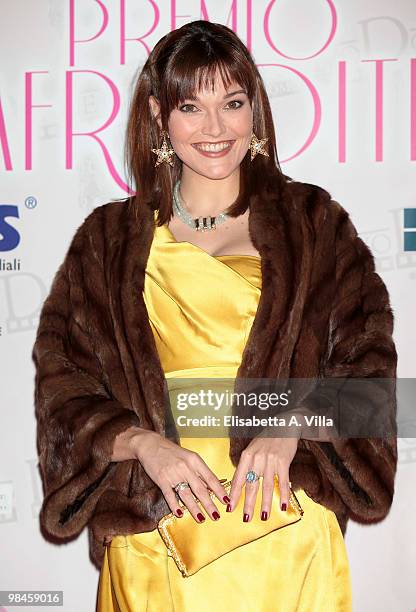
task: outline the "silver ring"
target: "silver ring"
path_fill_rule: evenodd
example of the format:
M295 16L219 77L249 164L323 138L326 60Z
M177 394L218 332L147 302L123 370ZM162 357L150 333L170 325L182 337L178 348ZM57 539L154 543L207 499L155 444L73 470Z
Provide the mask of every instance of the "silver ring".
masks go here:
M260 477L254 470L250 470L246 475L246 481L252 483L253 483L260 479L258 478Z
M175 486L173 488L177 495L179 494L179 491L190 487L189 483L183 481L181 482L180 482Z

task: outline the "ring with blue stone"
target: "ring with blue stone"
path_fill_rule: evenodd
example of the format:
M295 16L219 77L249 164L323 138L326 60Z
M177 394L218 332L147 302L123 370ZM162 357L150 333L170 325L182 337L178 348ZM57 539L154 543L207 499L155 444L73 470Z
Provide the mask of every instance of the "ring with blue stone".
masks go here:
M258 479L259 481L259 476L255 471L251 470L246 474L246 481L252 483L257 481Z

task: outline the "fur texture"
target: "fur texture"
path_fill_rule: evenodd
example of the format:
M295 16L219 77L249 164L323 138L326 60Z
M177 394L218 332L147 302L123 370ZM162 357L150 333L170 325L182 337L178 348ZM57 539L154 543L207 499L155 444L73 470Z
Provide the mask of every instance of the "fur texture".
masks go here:
M112 446L116 435L133 424L156 431L178 442L177 431L166 432L164 416L164 374L157 352L142 293L146 264L153 236L153 210L141 205L137 221L126 201L108 203L94 209L77 230L42 307L33 354L36 369L35 394L39 464L45 494L39 520L45 537L56 542L70 541L88 526L91 561L100 569L104 555L103 538L107 535L138 533L155 529L159 518L170 511L160 489L154 484L137 460L111 462ZM393 315L385 285L375 271L372 253L359 237L346 211L323 188L284 177L276 192L253 197L250 203L249 231L253 243L261 255L263 287L257 312L236 378L245 377L383 377L395 379L397 356L393 339ZM392 502L397 461L397 444L395 438L339 439L329 443L301 439L289 473L294 490L303 487L309 496L335 512L344 535L348 519L364 523L380 521L388 514ZM235 467L250 439L230 438L230 457ZM395 388L388 405L393 422L396 417ZM302 397L303 404L313 406L313 393Z

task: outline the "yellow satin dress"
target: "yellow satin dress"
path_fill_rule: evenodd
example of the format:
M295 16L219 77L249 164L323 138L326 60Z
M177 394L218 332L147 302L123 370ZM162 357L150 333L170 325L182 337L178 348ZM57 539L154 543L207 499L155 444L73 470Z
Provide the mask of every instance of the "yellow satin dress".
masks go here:
M289 527L280 529L226 554L188 578L182 577L156 529L150 532L115 536L106 548L98 585L97 612L243 612L350 612L352 608L351 578L345 543L335 513L315 502L301 488L296 494L305 512L302 519ZM235 377L256 311L261 291L260 257L235 255L212 256L192 243L176 241L168 227L156 227L146 269L144 297L156 343L166 378L219 377ZM180 437L181 446L197 452L219 478L232 479L235 469L228 455L229 437ZM225 505L213 498L220 514L225 513Z

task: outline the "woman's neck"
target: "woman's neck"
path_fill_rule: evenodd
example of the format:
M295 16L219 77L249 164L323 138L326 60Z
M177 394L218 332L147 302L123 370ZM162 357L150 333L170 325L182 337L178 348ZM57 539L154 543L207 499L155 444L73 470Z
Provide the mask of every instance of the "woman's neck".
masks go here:
M223 179L212 179L199 175L194 172L190 173L183 169L179 195L184 206L194 218L199 217L216 216L229 207L237 199L239 192L239 173L238 171Z

